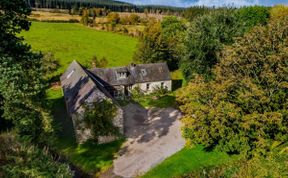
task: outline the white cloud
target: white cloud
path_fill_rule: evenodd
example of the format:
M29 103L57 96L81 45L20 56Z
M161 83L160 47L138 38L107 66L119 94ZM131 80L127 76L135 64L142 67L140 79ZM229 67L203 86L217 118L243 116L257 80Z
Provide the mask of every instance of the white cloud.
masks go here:
M239 7L240 6L246 6L255 5L259 4L259 1L257 0L199 0L196 4L196 5L200 5L217 6L230 5Z
M260 5L271 5L281 3L287 3L288 0L122 0L124 1L136 4L147 5L147 4L164 5L174 6L185 7L196 5L215 6L219 7L220 6L231 5L239 7L240 6Z

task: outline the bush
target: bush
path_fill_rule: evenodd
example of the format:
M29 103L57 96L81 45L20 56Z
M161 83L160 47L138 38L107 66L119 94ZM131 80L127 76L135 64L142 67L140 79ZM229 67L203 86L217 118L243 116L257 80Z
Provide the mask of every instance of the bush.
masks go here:
M68 165L53 160L53 157L49 153L48 149L41 149L37 147L32 145L29 141L19 140L15 135L11 133L5 134L0 134L0 166L1 164L0 171L0 177L60 177L73 177L73 174Z

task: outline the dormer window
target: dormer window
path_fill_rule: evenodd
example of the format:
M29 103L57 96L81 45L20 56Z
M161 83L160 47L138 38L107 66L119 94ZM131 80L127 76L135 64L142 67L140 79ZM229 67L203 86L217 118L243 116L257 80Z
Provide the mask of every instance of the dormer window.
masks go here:
M147 74L146 69L141 69L141 72L142 76L146 76Z
M117 78L119 79L123 79L127 78L127 72L117 72Z

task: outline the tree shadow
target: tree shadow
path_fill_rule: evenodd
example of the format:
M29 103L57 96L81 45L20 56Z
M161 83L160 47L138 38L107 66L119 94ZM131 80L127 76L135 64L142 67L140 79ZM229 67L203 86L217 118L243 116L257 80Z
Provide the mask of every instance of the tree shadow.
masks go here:
M133 142L141 143L148 142L154 139L163 137L168 133L170 128L177 119L182 116L178 111L172 108L166 108L160 109L158 108L146 109L141 106L142 105L132 104L127 105L124 110L125 118L124 122L125 124L125 136L133 139Z
M183 83L183 80L182 79L178 79L176 80L172 80L172 91L174 91L182 87Z

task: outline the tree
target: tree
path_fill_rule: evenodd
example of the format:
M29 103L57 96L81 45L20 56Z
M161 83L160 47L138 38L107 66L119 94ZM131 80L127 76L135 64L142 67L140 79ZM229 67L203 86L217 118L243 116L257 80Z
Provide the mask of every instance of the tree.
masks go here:
M146 28L144 29L143 36L141 39L141 41L138 46L138 50L135 53L133 59L135 61L139 61L145 63L154 63L159 61L163 61L163 62L168 58L169 52L168 47L165 43L161 37L161 24L155 19L151 19L148 23Z
M119 23L120 21L120 17L118 13L112 12L107 15L107 19L108 23L112 23L110 24L115 25Z
M187 81L195 77L195 75L199 74L203 75L207 79L211 79L213 76L211 70L212 67L219 62L219 52L223 49L224 45L232 44L234 40L232 39L237 36L241 36L243 33L243 28L239 22L236 16L234 9L224 9L222 10L213 11L200 17L193 21L188 29L187 36L185 42L185 46L186 48L184 56L181 62L181 66L184 76Z
M238 10L237 9L236 15L239 20L243 25L247 28L246 31L250 30L252 28L257 25L266 25L269 19L270 13L270 9L269 7L259 6L252 6L248 7L243 7Z
M204 144L206 147L215 148L230 153L242 153L251 157L258 155L263 156L267 155L274 143L288 143L288 114L287 110L288 106L288 49L288 17L272 21L266 26L260 26L255 28L243 37L237 39L233 45L225 47L222 58L215 68L215 80L206 82L199 78L196 79L178 93L177 100L179 102L181 111L185 114L183 121L185 125L183 129L183 133L190 143Z
M0 143L1 141L0 150L0 161L1 165L0 170L0 177L73 177L73 173L70 169L68 164L62 163L58 161L54 161L54 158L49 153L49 149L41 149L32 145L31 143L24 139L20 139L13 133L6 133L0 135Z
M93 136L96 140L100 136L104 136L115 135L119 134L118 130L113 124L113 120L116 115L116 110L117 112L115 105L110 102L111 101L104 100L103 101L95 103L89 103L85 105L84 110L85 110L84 115L84 121L87 125L92 130Z
M128 19L129 19L130 26L131 25L136 25L141 22L139 21L141 20L139 15L135 14L131 14Z
M58 68L60 66L59 63L55 57L53 53L49 52L48 52L44 54L42 60L43 72L44 76L43 77L45 81L49 81L51 78L53 74L53 72L55 72Z
M151 19L148 24L143 33L143 36L136 52L133 57L135 61L139 61L144 63L167 62L168 66L169 66L170 70L174 70L178 68L178 64L183 50L183 41L186 27L184 22L176 17L165 17L162 22L159 22L155 19Z
M277 5L273 7L270 12L271 16L271 18L272 20L276 20L280 18L287 17L288 15L288 7L283 5Z
M4 113L3 116L6 119L11 120L18 131L22 135L26 135L30 136L34 139L43 138L44 135L49 134L53 131L51 124L52 121L49 112L43 106L42 98L44 97L46 83L43 76L45 76L42 63L42 55L38 53L33 53L28 45L23 43L23 38L16 36L20 31L29 29L30 24L27 20L27 15L29 15L31 11L24 0L16 0L12 1L6 0L2 0L0 3L0 71L0 94L3 99L2 108Z
M183 54L184 48L184 39L186 34L186 30L187 28L184 20L177 18L179 17L171 16L167 16L162 20L161 25L162 33L162 37L165 42L167 45L170 52L169 58L166 59L167 62L170 69L170 70L174 70L178 69L180 60L181 60Z
M82 16L80 22L82 24L86 26L90 25L89 24L89 10L86 8L84 8L82 12Z
M99 61L96 56L93 56L92 59L92 67L95 68L103 68L107 67L108 64L108 60L104 57L102 57Z

